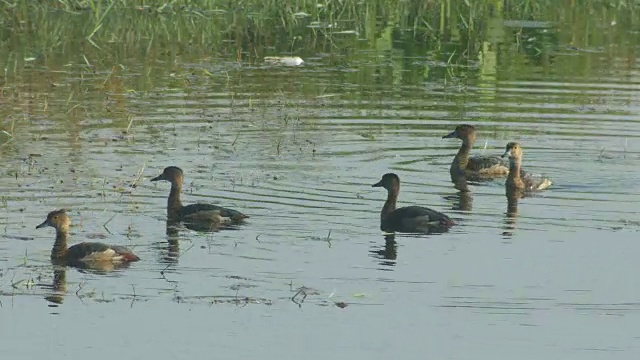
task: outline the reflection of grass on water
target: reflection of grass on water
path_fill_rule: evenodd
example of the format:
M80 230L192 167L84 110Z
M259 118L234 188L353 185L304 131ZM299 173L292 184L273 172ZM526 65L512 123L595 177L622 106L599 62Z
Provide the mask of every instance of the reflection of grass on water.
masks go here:
M139 52L157 55L173 55L214 49L220 53L234 56L239 60L270 55L272 49L294 51L314 49L349 51L360 47L363 39L368 43L377 42L379 48L391 47L394 41L413 41L434 43L433 48L442 50L449 41L463 41L467 48L456 52L455 58L473 55L477 36L485 31L493 18L533 22L537 20L554 21L570 20L610 22L611 14L621 29L631 29L637 22L638 3L631 0L570 1L492 0L479 1L457 0L407 1L385 0L371 1L349 0L340 1L312 0L297 1L275 0L242 0L233 2L210 0L179 2L148 2L144 6L138 1L75 0L41 1L6 0L0 6L0 12L4 19L2 32L29 39L31 54L5 63L20 64L27 58L54 54L76 45L89 45L81 51L88 57L94 52L107 52L111 49L146 44ZM441 60L446 63L453 60L450 50ZM120 48L119 55L127 51Z
M465 89L465 79L478 73L493 73L500 62L503 74L518 73L521 66L544 65L553 61L553 54L583 47L589 49L613 43L626 44L609 49L610 57L627 56L632 46L629 29L638 28L640 4L632 0L539 0L429 0L379 0L371 1L349 0L248 0L230 1L208 0L143 2L131 0L74 0L40 1L7 0L0 2L0 60L4 65L0 99L25 109L26 117L63 115L71 119L80 119L89 113L103 110L99 117L113 118L124 131L119 139L131 139L134 121L128 106L128 99L146 95L147 91L167 88L190 95L206 90L244 94L246 84L264 82L259 71L245 77L241 66L261 65L265 56L302 56L312 68L314 59L321 58L325 69L336 72L341 82L370 85L363 91L347 91L310 83L308 73L285 71L270 85L275 94L279 89L287 96L292 92L322 96L337 94L348 99L387 95L378 91L378 85L386 82L422 86L427 82L442 81L445 87ZM106 106L101 110L87 104L101 95ZM529 65L512 58L512 53L525 54ZM578 63L570 69L580 74L589 65ZM600 33L589 29L607 29ZM276 144L275 152L283 149Z
M0 147L1 147L10 143L13 141L14 137L13 135L15 130L16 121L15 117L12 117L10 126L8 130L10 131L3 130L5 129L0 128Z
M4 306L2 299L8 298L12 299L21 296L30 296L43 297L48 301L60 304L64 303L64 298L69 296L74 297L84 304L95 303L110 303L126 301L129 307L133 307L135 303L152 301L154 296L138 294L134 285L132 283L130 293L122 293L108 294L93 287L99 285L100 279L92 281L92 287L88 286L87 281L83 280L69 288L66 279L66 272L75 270L63 267L59 269L54 267L53 276L51 267L42 265L34 266L24 264L10 269L0 269L0 278L5 277L10 273L11 277L8 281L4 281L0 287L0 307ZM240 307L255 304L272 305L273 301L265 298L241 295L236 291L235 295L179 295L175 294L171 300L177 303L185 303L194 304L199 303L211 305L222 304L234 305ZM95 274L103 274L96 271Z
M613 44L602 57L606 61L629 58L638 42L630 30L638 28L640 4L633 0L477 0L376 0L372 1L350 0L241 0L237 1L199 0L188 1L82 0L39 1L5 0L0 3L0 62L5 64L0 82L1 115L12 111L12 124L0 123L0 146L25 140L12 137L16 121L65 119L71 123L70 134L75 142L85 126L77 124L86 119L109 119L114 121L89 125L90 129L118 127L122 132L99 141L135 141L136 108L132 101L156 92L192 100L211 93L230 94L232 111L248 108L259 116L277 107L267 99L284 98L280 127L268 128L277 137L272 150L277 156L286 153L288 144L296 142L299 126L307 126L308 109L320 103L300 106L298 94L317 100L336 95L340 100L385 99L394 94L384 91L386 84L398 84L413 92L425 87L439 91L439 83L445 86L444 94L467 91L466 78L487 77L480 87L485 96L492 96L498 65L501 80L519 76L525 66L543 66L553 62L557 53L595 49ZM260 72L263 56L292 55L310 58L304 68ZM586 76L592 67L587 57L562 60L568 75ZM363 139L376 140L376 132L365 130L358 133ZM184 113L191 116L198 105L184 105ZM231 145L234 150L243 140L239 132ZM340 116L340 108L326 107ZM310 152L315 153L315 143L309 143ZM258 70L245 73L246 65ZM257 102L242 102L248 96ZM330 82L323 72L331 72ZM314 61L322 62L322 67L315 66ZM238 118L247 114L237 111ZM276 117L254 116L263 119Z

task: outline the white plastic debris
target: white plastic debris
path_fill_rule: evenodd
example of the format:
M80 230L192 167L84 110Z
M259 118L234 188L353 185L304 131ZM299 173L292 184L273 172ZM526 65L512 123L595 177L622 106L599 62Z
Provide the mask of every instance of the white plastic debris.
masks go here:
M277 65L294 66L298 66L305 62L299 57L273 57L269 56L271 57L265 57L264 59L265 63L267 63Z

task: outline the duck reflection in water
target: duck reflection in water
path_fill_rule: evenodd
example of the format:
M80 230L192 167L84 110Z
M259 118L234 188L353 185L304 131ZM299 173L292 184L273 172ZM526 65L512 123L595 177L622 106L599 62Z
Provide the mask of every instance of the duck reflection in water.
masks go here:
M51 287L51 291L43 297L49 302L52 303L50 306L54 306L62 304L64 301L64 297L66 294L66 266L62 266L54 265L53 275L53 279Z
M457 193L450 195L445 195L443 198L452 204L452 210L457 211L471 212L473 204L473 199L467 183L466 177L462 176L457 178L454 182L454 186L458 191Z
M51 303L50 306L53 306L62 304L67 291L67 284L66 277L68 264L57 260L52 260L51 262L53 266L53 278L51 286L46 286L46 288L50 288L50 291L46 294L44 298ZM94 274L102 275L116 271L128 268L130 264L129 262L122 262L118 263L101 261L103 262L86 262L72 267L82 272L88 272Z
M507 202L507 208L506 215L504 221L504 227L503 236L508 237L512 237L517 227L518 209L518 202L520 198L524 196L523 191L514 189L506 192Z
M396 265L397 255L397 243L395 240L395 234L385 234L384 239L385 241L384 246L380 246L377 242L372 242L369 252L370 256L379 260L380 265L388 267L392 267Z
M160 252L159 262L166 264L177 264L180 253L180 232L181 224L179 221L167 219L166 224L166 241L159 241L154 243L154 247Z
M178 259L181 255L180 250L180 232L185 233L186 230L209 233L215 232L219 230L208 227L208 224L193 224L182 222L176 219L167 219L166 224L166 241L158 241L153 244L154 248L160 251L160 255L159 262L166 264L178 264ZM226 227L225 230L238 230L238 227ZM185 252L189 250L190 247L184 250Z

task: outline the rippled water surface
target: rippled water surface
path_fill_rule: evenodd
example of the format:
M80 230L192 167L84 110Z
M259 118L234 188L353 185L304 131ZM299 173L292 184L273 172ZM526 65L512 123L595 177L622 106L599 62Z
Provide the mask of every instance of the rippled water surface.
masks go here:
M640 218L640 61L632 54L639 50L638 31L626 33L626 56L617 42L577 48L561 42L549 62L537 63L499 43L460 77L448 80L420 70L428 68L438 75L448 66L425 57L365 49L354 55L298 54L306 60L300 67L277 67L231 61L227 58L177 58L169 67L163 60L122 58L123 70L111 75L108 67L88 73L80 56L60 66L36 63L24 72L33 78L19 87L6 80L2 102L2 130L13 128L13 138L1 147L0 272L1 331L4 353L19 359L59 356L187 358L211 355L228 358L408 358L628 359L639 354L640 289L637 285ZM517 215L507 216L503 180L472 185L470 194L460 194L451 184L448 168L461 142L442 138L461 123L474 124L479 132L474 154L502 154L508 141L518 141L524 146L524 164L529 170L549 176L555 183L548 191L520 200ZM53 208L71 208L72 241L101 241L129 246L143 259L127 269L104 273L52 267L49 261L54 229L34 229ZM203 233L186 229L167 235L165 220L169 183L148 181L172 164L185 170L183 201L221 204L251 215L249 223L238 230ZM387 194L371 186L386 172L396 172L403 182L398 205L423 205L447 213L459 223L446 234L428 236L402 235L386 236L379 231L379 212ZM145 73L154 69L153 84L137 87L119 81ZM52 84L42 85L40 75Z

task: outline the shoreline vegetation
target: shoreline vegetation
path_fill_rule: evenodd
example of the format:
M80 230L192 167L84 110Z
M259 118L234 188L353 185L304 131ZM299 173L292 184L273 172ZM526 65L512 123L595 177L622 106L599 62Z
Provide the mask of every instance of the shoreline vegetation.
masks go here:
M555 69L568 74L587 74L598 61L632 68L640 40L640 3L636 0L539 0L427 0L373 0L248 0L232 1L202 0L198 1L76 0L38 1L6 0L0 3L0 99L13 104L18 113L49 112L74 113L83 108L83 95L97 90L106 94L119 105L123 96L160 88L179 88L188 93L198 81L215 83L231 90L243 81L242 66L265 66L264 57L299 57L315 72L314 63L322 62L324 71L341 71L346 82L367 85L358 96L380 96L375 82L389 83L420 86L426 81L464 86L469 78L487 78L493 84L499 66L501 76L518 74L523 65L547 68L547 64L562 61ZM286 72L278 86L308 93L314 97L324 95L324 89L316 88L310 83L296 85L295 72ZM15 111L0 124L1 136L11 141L16 120ZM131 126L131 117L123 115L123 126Z
M347 52L372 46L393 48L396 42L427 44L432 49L455 43L458 47L458 56L472 58L482 47L481 42L494 34L498 21L513 32L509 37L519 46L524 47L522 33L546 28L550 32L559 27L575 27L574 38L562 41L577 47L586 47L598 37L609 36L608 42L614 42L640 24L640 3L634 0L582 1L578 0L546 1L518 0L487 0L483 1L453 0L407 1L385 0L368 1L352 0L319 0L171 1L167 2L118 0L81 0L35 1L7 0L0 4L2 46L17 50L22 46L34 56L53 56L76 44L87 52L109 52L114 49L128 48L132 51L149 52L157 48L177 54L188 51L198 51L251 63L268 55L307 54L321 52ZM614 29L605 36L602 29Z

